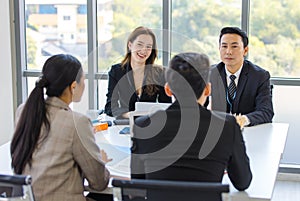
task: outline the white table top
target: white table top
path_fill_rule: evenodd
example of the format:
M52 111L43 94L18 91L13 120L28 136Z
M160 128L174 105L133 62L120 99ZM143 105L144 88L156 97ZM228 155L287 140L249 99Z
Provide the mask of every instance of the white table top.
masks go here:
M232 201L237 200L271 200L278 170L281 157L283 153L286 141L288 129L289 125L284 123L274 123L270 124L264 124L253 127L245 128L243 132L244 140L246 144L246 150L250 160L250 165L252 172L253 176L252 181L249 187L246 191L242 192L237 191L232 185L229 180L227 176L224 176L223 183L230 183L230 193Z
M284 150L289 125L284 123L273 123L271 124L264 124L244 129L243 134L246 145L247 153L250 159L250 164L253 176L251 184L247 190L243 192L238 192L232 185L226 174L224 177L223 183L230 183L230 191L229 196L232 201L239 200L271 200L276 178L281 157ZM130 150L129 148L131 144L130 135L119 134L119 131L126 126L112 126L108 130L99 132L95 134L96 142L100 148L105 150L109 156L114 160L106 165L114 176L130 177ZM10 164L10 157L9 150L10 142L0 146L0 155L2 161L9 161L9 163L0 163L0 173L11 173ZM111 189L106 189L110 192L111 192Z
M246 149L250 160L250 164L253 176L252 182L247 190L243 192L240 192L235 189L231 183L227 175L224 176L223 183L230 183L230 196L231 200L271 200L276 178L281 157L284 150L289 124L281 123L273 123L271 124L264 124L252 127L243 128L243 134L246 145ZM103 142L114 144L125 147L130 145L130 135L120 135L119 132L124 126L119 126L117 127L113 127L107 131L97 133L96 136L97 142L100 147L107 148L107 146L103 147ZM105 149L112 158L115 155L124 155L121 161L116 163L108 164L108 167L113 174L125 177L125 176L130 177L130 157L126 157L122 149L112 151L109 149Z

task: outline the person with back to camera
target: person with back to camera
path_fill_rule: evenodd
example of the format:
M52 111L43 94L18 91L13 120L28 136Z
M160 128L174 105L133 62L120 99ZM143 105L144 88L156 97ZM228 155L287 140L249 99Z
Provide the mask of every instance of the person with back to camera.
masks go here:
M241 127L247 126L251 126L264 123L271 123L274 115L272 101L272 97L270 83L270 76L269 72L254 64L244 58L248 52L248 38L246 33L237 27L225 27L220 31L219 42L219 51L222 62L216 65L212 70L211 81L212 85L211 104L211 109L227 112L235 115L236 118Z
M95 141L94 134L91 122L87 117L79 113L72 111L68 105L72 102L80 102L85 86L84 81L84 73L80 62L74 56L63 54L58 54L50 57L45 63L42 70L42 74L35 87L29 96L25 104L19 107L17 111L20 117L17 117L16 127L11 144L11 148L12 166L14 173L19 174L32 175L32 181L33 191L37 201L58 200L81 201L88 200L84 195L84 179L86 179L90 188L99 191L103 190L107 187L110 175L109 171L105 168L105 163L109 161L105 152L99 149ZM47 98L44 98L44 89L46 90Z
M136 118L135 123L133 128L131 164L131 178L191 181L210 182L222 182L223 174L226 169L230 179L235 188L241 191L248 188L252 179L252 175L244 141L238 124L233 116L225 113L208 110L203 105L210 94L211 88L209 81L210 67L208 58L205 54L191 53L180 53L172 58L167 69L165 74L166 80L165 91L170 96L174 96L176 100L171 106L164 111L162 110L149 115Z
M137 27L129 36L126 44L127 48L126 54L121 63L113 65L108 74L109 75L108 86L107 99L105 107L105 114L119 118L128 118L128 111L135 111L135 102L139 101L144 102L154 102L171 103L171 98L166 95L163 87L165 83L163 70L162 66L154 65L154 62L157 57L157 47L155 35L151 30L145 27Z

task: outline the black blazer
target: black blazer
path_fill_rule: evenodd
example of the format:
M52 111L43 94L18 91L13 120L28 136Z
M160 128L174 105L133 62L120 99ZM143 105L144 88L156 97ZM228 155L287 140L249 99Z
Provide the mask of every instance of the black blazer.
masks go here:
M164 75L164 71L162 67L155 65L146 65L145 70L142 91L140 98L136 93L132 71L132 67L128 64L125 69L121 68L121 64L117 64L112 66L112 67L108 74L109 75L108 86L107 99L105 107L105 113L109 115L118 117L124 113L135 110L135 102L139 101L144 102L154 102L171 103L171 98L165 94L164 88L165 82ZM158 90L153 94L150 95L145 92L145 89L148 84L152 84L156 86Z
M131 174L132 178L160 179L167 180L201 181L206 182L221 182L224 174L224 170L227 169L228 175L232 183L236 189L241 190L248 188L252 179L252 175L249 164L249 160L247 155L244 141L239 127L234 117L225 113L213 112L195 103L194 106L188 107L181 109L177 100L165 111L159 111L149 116L143 116L136 119L133 129L134 137L132 137Z
M238 82L236 96L232 106L232 113L239 114L243 114L247 116L251 122L250 126L259 124L272 122L272 119L274 115L273 109L272 98L270 83L270 76L269 72L263 69L247 60L245 60L242 69ZM229 112L230 108L227 99L228 95L227 94L228 87L226 78L225 65L223 61L212 68L211 75L211 84L212 88L211 99L212 103L211 105L212 109L225 112Z

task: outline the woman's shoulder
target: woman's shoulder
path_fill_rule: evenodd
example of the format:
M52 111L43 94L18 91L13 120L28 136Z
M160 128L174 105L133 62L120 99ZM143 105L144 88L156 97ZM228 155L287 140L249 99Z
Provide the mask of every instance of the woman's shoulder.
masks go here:
M164 74L164 67L160 65L154 64L150 67L149 65L150 72L151 71L154 76L159 76L159 77Z
M66 103L61 99L57 97L47 97L46 102L45 100L46 104L47 111L49 115L54 117L65 118L65 120L69 119L72 121L74 121L76 119L87 119L89 118L85 115L79 112L75 111L72 110L67 103Z
M161 72L165 69L164 68L162 65L154 64L152 66L153 71Z
M69 115L72 115L73 119L74 122L80 124L85 124L90 125L91 123L90 119L85 115L81 113L75 111L71 111L71 114Z
M111 71L121 71L123 69L121 65L121 63L116 63L118 64L113 64L111 67Z
M122 63L120 63L112 65L109 73L112 75L112 74L114 75L118 75L122 74L121 75L125 73L126 73L126 69L123 68L121 64Z

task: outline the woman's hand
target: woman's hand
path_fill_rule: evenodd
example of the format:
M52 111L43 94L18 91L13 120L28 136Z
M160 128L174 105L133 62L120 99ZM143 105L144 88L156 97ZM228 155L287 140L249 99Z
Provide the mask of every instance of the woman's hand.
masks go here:
M107 154L102 148L100 151L101 158L104 163L108 163L109 162L113 160L110 158L108 158Z

